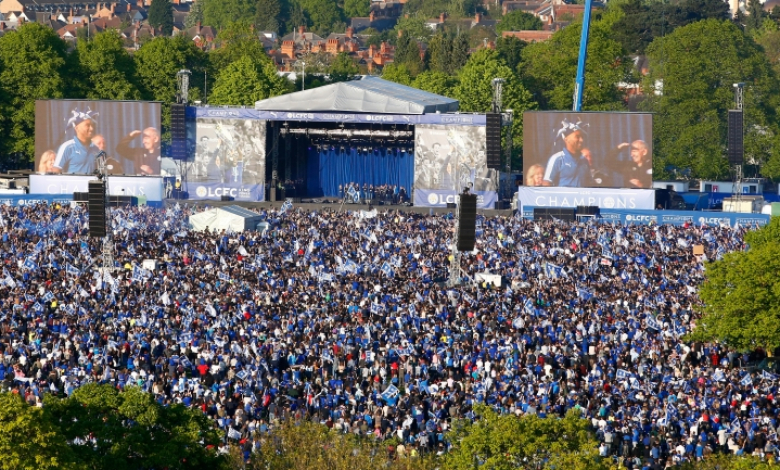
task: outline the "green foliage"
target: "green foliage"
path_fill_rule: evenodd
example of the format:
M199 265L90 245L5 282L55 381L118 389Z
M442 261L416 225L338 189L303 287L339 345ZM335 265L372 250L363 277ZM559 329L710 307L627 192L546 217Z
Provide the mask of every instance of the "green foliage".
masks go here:
M542 21L537 17L532 14L519 10L515 10L504 15L496 26L496 31L499 33L506 31L536 30L540 30L544 27Z
M444 96L453 96L455 87L457 84L457 79L448 74L440 71L427 71L418 75L412 84L413 87L426 91Z
M29 158L34 155L34 143L35 99L64 98L69 95L68 78L73 76L67 62L67 46L50 27L36 23L26 23L15 31L7 32L0 39L0 110L3 137L0 141L0 153L21 152Z
M216 77L232 63L245 56L250 58L254 62L260 62L268 58L261 41L258 36L248 23L244 22L235 22L229 24L219 32L216 40L218 47L208 54L210 70L210 74Z
M383 79L409 86L411 85L413 79L411 73L405 65L392 63L387 65L383 68L382 75Z
M527 43L515 37L510 36L508 37L499 37L496 42L496 49L499 54L499 56L513 71L517 69L522 59L522 51L527 45Z
M440 13L445 12L452 18L459 18L473 16L478 8L482 3L478 0L408 0L404 5L404 13L415 14L427 18L434 18L439 17Z
M333 60L330 66L329 73L331 82L338 82L350 80L356 76L359 72L358 66L350 57L347 53L341 52Z
M43 470L76 469L81 467L75 465L75 459L63 435L57 432L56 428L44 418L43 409L33 407L26 403L16 394L2 393L0 397L0 452L3 457L0 461L0 470Z
M469 59L469 39L468 34L464 33L456 36L452 42L450 59L448 67L449 73L455 74L466 64Z
M347 18L360 17L368 17L370 13L370 0L344 0L344 13Z
M745 127L759 142L751 143L750 156L760 161L766 161L770 150L777 105L778 83L763 53L754 41L729 21L706 20L679 28L669 36L655 40L647 50L651 73L644 79L647 97L642 106L657 113L654 122L654 167L661 169L670 164L679 168L691 168L695 178L718 179L728 177L728 168L725 156L727 129L727 112L733 105L734 96L733 83L748 82L745 93Z
M200 22L201 24L203 21L203 1L192 2L191 5L189 14L185 18L184 25L187 29L191 28L195 26Z
M418 14L416 15L411 15L399 19L394 29L395 32L393 36L400 38L399 32L401 32L408 37L420 41L427 42L432 37L433 32L426 24L427 18Z
M434 35L428 42L427 53L428 67L429 70L444 73L449 73L450 69L450 59L452 44L452 40L441 32Z
M520 68L524 83L528 89L533 90L543 109L552 109L556 110L571 109L573 104L574 80L576 75L581 31L581 23L575 23L555 33L549 41L527 45L522 52L523 61ZM624 110L623 93L617 86L621 81L630 81L632 63L619 43L610 39L611 23L597 21L592 24L590 33L583 94L583 108L589 110Z
M748 31L753 31L762 27L764 19L766 15L764 11L762 3L758 0L748 0L747 5L747 17L745 22L745 26Z
M254 25L258 31L279 31L280 17L282 10L279 0L258 0L255 6L255 18Z
M164 35L169 36L173 33L173 9L170 0L152 0L148 13L148 22L152 27L160 29Z
M398 39L395 52L394 63L405 66L412 76L416 76L424 70L424 64L421 55L421 47L417 40L404 31Z
M780 267L780 218L773 218L767 226L746 235L746 242L751 245L749 251L728 253L720 260L706 264L705 281L700 288L700 296L705 305L704 310L705 314L692 335L694 339L723 342L739 350L751 350L757 347L773 349L780 345L780 285L775 274Z
M254 18L255 12L255 0L199 0L203 5L203 24L221 29L232 23L249 19Z
M310 29L319 35L324 37L334 31L341 30L343 31L345 27L345 20L342 9L340 8L335 0L297 0L302 10L308 19L307 25L310 25Z
M107 30L94 36L89 40L82 40L77 42L77 47L74 53L77 59L81 75L80 88L78 95L89 99L108 100L136 100L140 98L140 91L135 87L136 80L133 60L123 46L123 40L116 31Z
M477 421L460 421L455 423L449 439L458 445L446 458L444 468L448 470L471 470L477 467L486 470L506 470L515 469L527 465L531 468L557 468L599 470L609 468L609 464L598 457L597 442L594 435L589 429L588 421L580 418L578 410L571 410L564 419L550 418L540 418L536 415L529 415L518 418L512 415L499 415L485 405L477 405L475 412L482 417Z
M244 56L229 64L219 75L209 98L209 103L223 105L252 105L255 101L289 92L290 86L288 81L276 73L275 65L268 59L257 62L248 56Z

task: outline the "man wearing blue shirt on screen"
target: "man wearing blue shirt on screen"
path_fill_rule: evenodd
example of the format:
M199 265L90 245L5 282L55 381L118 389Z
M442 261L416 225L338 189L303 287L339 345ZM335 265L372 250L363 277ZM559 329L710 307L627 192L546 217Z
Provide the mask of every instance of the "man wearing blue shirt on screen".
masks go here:
M549 158L543 178L543 186L584 187L590 186L590 170L588 161L583 155L585 130L582 122L572 123L564 120L562 129L558 133L558 137L562 139L564 144L564 149L554 154Z
M92 139L95 135L97 113L88 109L85 113L75 109L67 123L69 135L75 136L60 145L53 166L54 172L68 174L93 174L96 167L96 158L101 149L92 143Z

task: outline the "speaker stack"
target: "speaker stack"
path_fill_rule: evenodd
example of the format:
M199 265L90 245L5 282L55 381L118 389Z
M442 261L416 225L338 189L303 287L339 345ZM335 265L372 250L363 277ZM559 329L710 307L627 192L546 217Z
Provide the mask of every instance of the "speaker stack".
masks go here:
M730 167L731 166L743 165L744 147L743 139L744 135L743 128L743 110L728 110L728 159Z
M500 170L501 162L501 113L488 113L486 116L486 161L488 169L493 169Z
M477 195L473 194L460 194L460 202L458 206L458 228L457 251L473 251L475 245L476 229Z
M175 160L187 160L186 125L186 106L183 104L171 104L171 158Z
M534 208L534 220L555 220L553 219L568 221L576 221L576 210L573 208L538 208Z
M106 182L103 180L94 180L88 182L88 208L89 222L88 226L89 236L101 238L106 236Z
M576 211L576 216L589 216L594 217L599 215L599 206L577 206Z

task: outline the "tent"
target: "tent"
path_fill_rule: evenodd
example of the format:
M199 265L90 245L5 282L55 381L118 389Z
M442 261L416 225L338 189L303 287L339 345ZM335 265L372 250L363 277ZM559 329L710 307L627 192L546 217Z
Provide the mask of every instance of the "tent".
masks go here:
M459 101L375 77L366 76L362 79L340 82L316 88L258 101L255 104L255 109L266 111L305 112L374 113L381 114L405 114L446 113L458 111Z
M196 214L190 217L190 224L193 230L202 231L206 229L219 231L224 230L240 231L247 230L255 230L258 224L262 222L261 215L239 206L231 205L233 206L218 207Z

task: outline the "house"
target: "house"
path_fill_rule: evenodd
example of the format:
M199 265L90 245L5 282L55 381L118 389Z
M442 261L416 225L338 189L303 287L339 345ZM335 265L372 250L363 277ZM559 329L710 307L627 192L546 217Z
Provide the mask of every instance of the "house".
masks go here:
M435 32L436 31L444 26L446 18L447 17L446 13L441 13L439 17L437 18L427 20L425 24L428 28Z
M530 14L534 14L537 9L541 7L544 2L543 1L529 0L523 0L521 1L507 1L503 2L502 7L502 13L505 15L510 12L520 10Z
M397 16L389 17L391 16L385 17L378 16L376 12L372 10L369 15L369 17L355 17L351 19L350 26L357 32L370 28L374 29L380 32L394 28L397 22L398 18Z
M368 38L368 36L355 34L354 28L348 26L345 33L331 33L326 39L326 47L325 51L331 55L335 55L341 52L354 53L358 52L358 50L365 48L365 42Z
M495 28L498 21L494 19L485 18L481 13L476 13L474 19L471 21L470 26L472 28L478 27Z
M514 37L528 43L544 42L550 39L554 33L554 31L546 30L539 31L533 30L523 30L521 31L505 31L502 33L502 37Z
M325 50L325 39L312 32L307 32L305 26L299 26L299 28L281 38L282 46L280 52L290 58L295 58L297 54L312 52L319 52Z
M200 21L197 25L190 28L185 31L185 34L192 39L196 46L201 49L205 49L215 41L217 34L215 28L208 26L203 27Z

